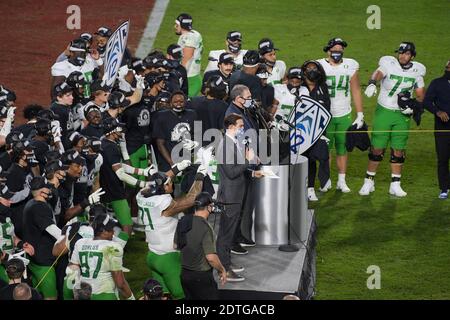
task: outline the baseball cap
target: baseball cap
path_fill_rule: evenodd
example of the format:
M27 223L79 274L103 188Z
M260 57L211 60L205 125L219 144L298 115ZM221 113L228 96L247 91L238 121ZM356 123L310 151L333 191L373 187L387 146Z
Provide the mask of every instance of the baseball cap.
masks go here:
M78 143L81 139L85 139L86 141L86 137L80 134L79 132L75 131L69 135L68 139L71 143L72 146L74 146L78 144Z
M44 188L49 188L53 187L51 186L46 178L41 176L37 176L32 179L30 183L30 188L32 191L37 190Z
M267 66L264 64L260 64L255 75L261 79L267 79L271 73L269 71L268 73Z
M225 52L221 54L219 58L219 64L224 63L233 63L234 65L234 56L232 54Z
M268 38L264 38L260 40L258 44L259 54L262 55L263 55L274 50L279 50L279 49L274 47L274 44L272 40Z
M161 285L157 280L151 278L145 281L143 288L143 293L153 299L158 299L162 297L163 295L163 289Z
M114 109L120 107L125 107L129 106L130 102L130 100L126 99L126 97L122 92L118 91L115 91L111 93L108 98L108 102L109 108Z
M5 183L1 183L0 186L0 197L4 198L5 199L9 199L14 196L14 192L11 192L8 187Z
M81 155L80 156L79 152L73 149L69 149L71 150L67 150L62 156L61 160L63 164L69 165L73 163L79 164L80 165L84 165L85 162Z
M244 56L243 59L243 65L247 67L254 67L258 65L260 61L260 58L258 52L254 50L248 50Z
M80 36L80 38L85 40L89 42L91 42L93 38L93 37L91 33L84 32L86 33L82 33Z
M240 32L238 31L231 31L227 33L227 38L225 39L232 41L242 41L242 36Z
M79 38L74 40L70 43L69 51L76 52L86 52L88 48L87 47L87 40L83 38Z
M110 28L103 26L102 26L93 34L103 37L107 37L109 38L112 34L112 30Z
M105 135L107 135L117 131L121 132L125 126L125 124L123 123L121 123L115 118L110 117L103 120L103 131Z
M397 50L394 51L397 53L404 53L408 51L412 52L411 53L411 55L415 56L416 54L416 49L414 43L410 42L402 42Z
M55 160L48 162L45 167L45 173L48 174L53 173L57 171L63 170L63 171L67 170L69 166L68 165L64 165L61 160Z
M102 91L109 92L111 89L112 88L103 83L103 81L99 79L96 79L90 86L91 92Z
M51 109L42 109L44 110L40 110L37 115L37 118L40 119L40 118L50 120L50 121L57 120L59 119L59 115L55 114Z
M86 146L90 148L96 153L102 152L101 141L99 138L95 137L87 137Z
M145 70L145 68L143 64L143 60L138 58L132 58L131 66L133 70L135 70L137 72L141 72Z
M87 116L91 111L95 110L99 112L100 114L101 112L100 108L96 105L94 104L89 105L85 106L84 111L83 109L84 117L87 118Z
M182 58L182 49L179 45L175 44L170 44L167 49L167 53L172 56L176 59L178 60Z
M175 22L180 25L183 29L190 30L192 29L192 22L193 22L192 18L193 17L186 13L182 13L176 18Z
M169 103L171 94L167 91L161 91L156 98L155 102L158 102Z
M302 77L302 72L301 67L291 67L288 71L288 77L289 79L296 78L301 79Z
M329 40L327 44L323 49L324 52L326 52L332 48L332 47L336 45L340 45L345 48L346 46L347 48L347 44L343 39L339 38L333 38Z
M66 82L63 82L55 86L53 90L54 96L63 95L69 92L72 92L73 90L71 86Z

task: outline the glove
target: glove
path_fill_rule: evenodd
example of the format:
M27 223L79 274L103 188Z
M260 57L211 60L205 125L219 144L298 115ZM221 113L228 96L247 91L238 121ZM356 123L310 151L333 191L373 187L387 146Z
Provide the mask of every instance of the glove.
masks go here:
M410 98L412 97L411 96L410 92L400 92L397 96L397 103L400 109L401 109L401 113L405 115L410 116L414 113L414 110L411 108L414 104L415 100Z
M99 188L88 197L89 204L92 205L96 203L100 202L100 198L104 193L105 195L105 191L102 190L102 188Z
M375 84L373 83L369 83L369 84L366 89L364 93L365 93L366 96L370 98L370 97L374 96L377 92L377 88Z
M143 170L143 175L147 177L151 176L152 175L158 171L156 168L157 167L153 164L148 167L144 169Z
M198 142L192 140L186 139L184 139L183 142L183 148L187 150L192 150L196 148L199 144Z
M325 141L327 145L329 145L330 139L323 135L320 137L320 139Z
M182 161L177 163L172 166L172 169L176 168L179 172L180 172L184 170L191 165L191 161L189 160L182 160Z
M135 76L136 82L136 89L145 89L145 78L142 76L136 74Z
M195 181L196 180L202 180L206 177L207 173L207 168L202 164L200 165L199 166L197 170L196 177Z
M357 116L355 120L352 124L352 125L356 125L356 129L360 129L363 126L364 122L364 116L363 112L357 112Z
M414 110L408 107L406 108L401 110L401 113L405 115L410 116L414 113Z

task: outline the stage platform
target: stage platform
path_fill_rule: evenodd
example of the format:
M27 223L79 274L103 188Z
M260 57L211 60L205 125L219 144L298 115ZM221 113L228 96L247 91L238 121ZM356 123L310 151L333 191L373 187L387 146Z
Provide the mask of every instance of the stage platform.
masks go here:
M301 249L296 252L283 252L278 250L278 246L258 246L246 248L249 253L245 255L238 255L232 254L232 260L233 264L245 267L245 271L240 273L246 280L242 282L228 283L224 286L220 288L221 298L228 299L280 299L287 294L292 294L297 295L302 299L310 299L314 296L315 280L315 244L316 228L313 210L308 210L307 218L308 226L308 241L306 245L293 241ZM218 216L215 227L216 233L218 229L219 217ZM214 217L210 217L210 223L214 224Z

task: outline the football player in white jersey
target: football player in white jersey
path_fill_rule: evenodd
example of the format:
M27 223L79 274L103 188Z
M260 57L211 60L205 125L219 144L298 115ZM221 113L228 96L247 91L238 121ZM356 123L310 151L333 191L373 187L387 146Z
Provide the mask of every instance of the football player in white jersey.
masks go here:
M175 33L180 36L178 40L178 45L183 49L181 64L187 69L188 83L188 91L190 97L197 96L200 92L202 84L202 80L200 75L201 67L201 57L203 50L202 35L197 31L192 29L192 17L188 14L182 12L175 21Z
M389 190L389 194L399 197L404 197L408 194L401 188L400 181L403 164L405 160L405 153L410 125L410 118L414 111L423 109L422 104L425 93L424 77L426 73L426 67L419 62L413 61L416 55L415 45L410 42L402 42L396 52L398 57L388 56L380 57L378 69L372 74L365 92L366 96L371 97L375 95L377 91L376 83L381 80L376 110L373 124L372 145L369 154L369 161L365 180L359 195L368 195L375 190L374 179L378 166L383 157L386 148L390 143L391 153L390 157L392 178ZM412 96L413 91L415 95L415 99L405 98L405 95Z
M178 221L178 214L194 206L195 197L202 191L204 177L207 175L207 170L204 166L200 165L197 171L194 183L188 193L182 197L173 199L171 195L173 191L173 184L170 176L162 172L158 172L152 175L150 179L150 187L143 189L137 194L136 198L139 209L139 222L145 226L146 239L149 250L146 261L154 279L158 280L163 287L165 293L169 293L173 299L181 299L185 297L180 278L181 270L180 252L174 248L174 237Z
M364 119L362 97L358 72L359 66L358 62L353 59L347 58L343 58L344 49L348 44L340 38L332 38L322 50L328 54L328 58L323 58L317 60L325 70L331 103L331 109L332 119L327 129L327 138L330 138L329 147L330 151L335 146L336 152L336 163L338 170L338 179L336 188L345 193L351 192L345 181L347 165L346 135L345 133L351 125L355 125L358 130L364 125ZM351 105L351 96L353 100L357 114L356 120L352 123L351 118L352 109ZM331 181L327 185L331 189ZM326 189L322 191L328 191L328 187Z
M98 53L89 55L87 55L88 49L86 40L80 38L72 41L69 48L70 55L68 59L56 63L51 67L52 83L51 89L53 88L58 84L64 82L67 77L74 71L78 71L84 74L86 82L84 93L84 97L89 98L90 96L90 89L89 85L92 81L93 77L93 73L95 69L100 67L103 63Z
M209 52L208 59L208 64L204 72L206 72L218 69L218 64L219 58L222 53L229 53L233 55L234 59L235 69L240 70L243 64L243 58L247 50L241 49L242 45L242 34L238 31L229 31L227 35L225 44L227 49L223 50L213 50Z
M99 214L94 219L92 226L94 230L94 238L83 238L78 240L75 245L68 268L72 270L75 274L79 274L79 278L75 282L85 282L91 285L92 289L91 300L117 300L119 297L119 292L126 300L136 300L123 274L123 247L116 242L112 241L114 234L114 229L118 224L118 222L105 214Z
M280 49L275 48L272 40L268 38L264 38L259 41L258 47L260 56L262 61L267 65L267 69L270 75L266 82L269 84L277 84L282 82L285 76L286 70L286 66L285 61L277 60L275 51Z

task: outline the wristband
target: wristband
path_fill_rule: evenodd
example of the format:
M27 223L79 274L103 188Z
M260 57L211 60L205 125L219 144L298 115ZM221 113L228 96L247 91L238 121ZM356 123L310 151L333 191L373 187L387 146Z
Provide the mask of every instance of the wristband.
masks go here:
M81 203L80 201L80 205L79 203L80 207L84 210L88 205L89 207L89 203L88 199L84 199Z
M173 172L176 177L180 171L177 167L176 164L172 166L171 169Z
M376 85L376 80L371 79L368 81L368 85L372 84Z
M17 244L16 248L17 247L19 249L23 249L23 245L24 243L21 239Z

